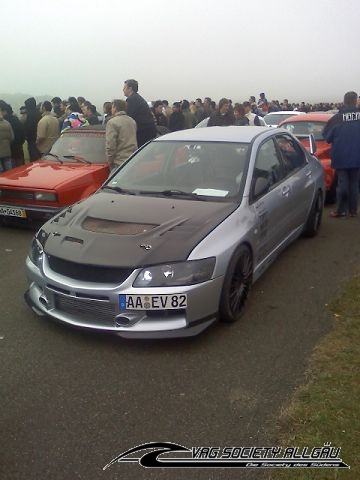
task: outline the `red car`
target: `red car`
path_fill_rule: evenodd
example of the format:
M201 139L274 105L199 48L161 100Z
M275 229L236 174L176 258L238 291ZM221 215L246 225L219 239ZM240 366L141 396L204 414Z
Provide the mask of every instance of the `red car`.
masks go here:
M105 130L103 126L77 128L64 132L51 148L50 152L37 161L0 173L0 220L13 219L46 220L65 207L85 198L95 192L107 178L110 172L105 153Z
M330 151L330 146L324 139L322 133L323 129L328 121L334 114L332 113L327 113L318 112L314 113L309 113L290 117L280 123L278 127L286 129L295 135L306 135L313 134L316 142L317 147L316 156L321 163L325 171L326 200L330 203L334 202L336 197L336 179L335 170L331 168ZM308 140L300 138L305 147L308 147Z

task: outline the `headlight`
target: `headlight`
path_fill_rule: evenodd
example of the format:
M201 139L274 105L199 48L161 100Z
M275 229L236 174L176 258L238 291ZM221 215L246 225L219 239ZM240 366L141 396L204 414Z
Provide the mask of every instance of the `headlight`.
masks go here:
M42 260L43 250L43 248L41 244L37 239L35 236L30 247L29 254L28 254L30 259L34 264L36 266L39 268Z
M56 193L50 192L34 192L34 196L35 200L40 201L57 202L57 197Z
M151 287L174 286L192 285L210 280L215 266L216 259L213 257L211 258L175 263L153 266L142 269L135 280L133 284L134 287Z

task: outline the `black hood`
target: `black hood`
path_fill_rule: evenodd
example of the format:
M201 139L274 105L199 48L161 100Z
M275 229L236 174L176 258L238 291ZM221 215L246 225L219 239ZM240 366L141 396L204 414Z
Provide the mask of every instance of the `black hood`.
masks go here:
M61 215L47 222L37 236L42 243L47 254L67 260L83 264L120 267L136 267L157 264L165 262L186 260L193 249L202 239L238 207L237 203L173 199L157 197L134 196L100 192L86 200L63 211Z
M34 97L31 97L26 100L25 99L25 104L27 111L36 110L36 101Z

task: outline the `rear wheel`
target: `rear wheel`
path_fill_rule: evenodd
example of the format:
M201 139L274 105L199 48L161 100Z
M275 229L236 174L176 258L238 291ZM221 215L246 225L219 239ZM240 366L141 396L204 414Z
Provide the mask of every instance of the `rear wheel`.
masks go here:
M227 322L234 322L240 318L243 312L244 306L248 296L252 284L253 264L251 249L246 245L241 245L237 250L230 261L224 281L219 308L220 317L220 321Z
M323 209L323 196L320 190L316 195L313 202L303 233L307 237L312 237L316 236L319 230L321 224Z

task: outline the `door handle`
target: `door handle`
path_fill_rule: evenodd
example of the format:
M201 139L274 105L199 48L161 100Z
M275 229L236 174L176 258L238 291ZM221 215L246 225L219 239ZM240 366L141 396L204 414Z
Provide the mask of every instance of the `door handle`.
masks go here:
M312 171L311 170L307 170L305 173L306 176L310 178L312 174Z
M282 196L288 196L290 192L290 187L288 186L284 186L282 189Z

